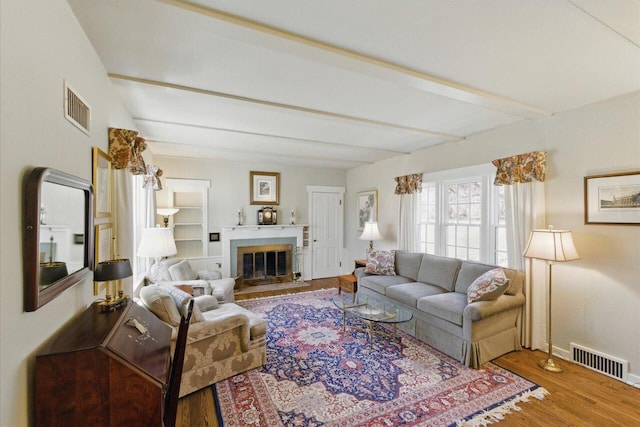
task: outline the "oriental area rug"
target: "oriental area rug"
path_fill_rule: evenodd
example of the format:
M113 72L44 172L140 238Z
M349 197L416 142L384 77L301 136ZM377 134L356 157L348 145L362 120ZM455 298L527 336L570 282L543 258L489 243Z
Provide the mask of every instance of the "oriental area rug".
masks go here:
M268 322L267 347L267 364L261 368L237 375L214 385L213 389L219 418L223 426L343 426L476 426L498 421L511 411L520 409L515 405L532 397L542 400L547 390L489 362L477 370L469 368L399 330L397 338L375 335L373 349L369 348L368 333L349 328L342 332L342 313L330 300L338 292L334 289L316 291L244 301L239 304L263 316ZM350 322L355 326L359 320L354 319Z

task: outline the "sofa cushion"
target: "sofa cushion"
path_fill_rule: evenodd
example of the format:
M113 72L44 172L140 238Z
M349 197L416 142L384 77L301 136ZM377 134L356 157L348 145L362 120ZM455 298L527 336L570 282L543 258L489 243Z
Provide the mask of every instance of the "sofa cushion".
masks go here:
M178 326L180 321L181 316L176 306L176 304L172 296L165 290L155 285L142 287L140 291L140 298L147 308L162 321L173 326Z
M365 269L365 273L372 274L394 276L395 274L395 256L393 252L376 250L369 250L367 254L367 261Z
M222 278L222 275L220 271L214 270L203 270L197 272L197 275L199 279L208 280L217 280Z
M462 261L458 259L442 257L428 254L424 254L423 257L418 275L418 279L417 281L438 286L448 291L453 291L459 269Z
M417 308L422 311L460 326L462 326L463 320L463 314L464 310L467 305L467 295L456 292L447 292L441 294L423 297L417 301Z
M402 251L395 251L395 268L396 274L401 276L408 277L414 280L417 280L418 275L423 256L423 253L413 253Z
M197 275L191 268L187 260L182 260L168 268L171 280L178 281L194 280L199 279Z
M456 280L456 284L455 291L465 294L474 281L488 271L501 267L496 265L484 264L480 262L468 261L463 261L460 267L460 271Z
M171 280L171 276L168 269L173 265L181 261L181 259L177 258L169 258L155 263L151 266L148 273L145 277L150 283L156 283L160 281L164 281Z
M367 288L372 290L382 295L386 295L386 289L390 286L396 285L398 284L412 282L412 279L399 276L386 276L366 275L358 278L358 288Z
M198 307L201 313L202 313L219 308L218 300L215 296L211 295L204 295L200 296L194 297L195 303Z
M496 268L486 272L479 277L471 284L467 290L467 299L468 303L479 301L490 301L496 299L505 292L509 281L506 277L503 268Z
M446 292L445 290L437 286L427 284L419 282L413 282L409 283L399 284L387 287L386 292L386 296L392 299L403 303L411 307L416 307L417 301L420 298L431 295L435 295Z
M180 315L185 315L187 307L193 297L176 286L161 286L159 288L167 292L173 299L178 310ZM192 314L191 323L195 323L200 322L205 320L197 304L194 303ZM178 324L172 326L176 326L180 325L178 320Z

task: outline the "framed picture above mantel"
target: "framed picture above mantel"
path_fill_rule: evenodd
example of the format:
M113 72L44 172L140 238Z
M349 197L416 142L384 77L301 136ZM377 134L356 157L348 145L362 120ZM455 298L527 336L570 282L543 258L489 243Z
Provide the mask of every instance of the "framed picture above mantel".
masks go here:
M589 176L584 177L585 224L632 225L640 225L640 171L610 174Z
M280 173L274 172L268 172L250 171L250 205L279 205L280 181Z

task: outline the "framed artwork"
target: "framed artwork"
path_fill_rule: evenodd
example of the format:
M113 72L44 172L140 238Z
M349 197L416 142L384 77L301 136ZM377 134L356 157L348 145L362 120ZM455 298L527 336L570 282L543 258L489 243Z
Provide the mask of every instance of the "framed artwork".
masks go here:
M371 190L357 193L357 230L362 231L366 222L373 222L377 221L377 211L378 207L377 194L377 190Z
M280 173L272 172L264 172L250 171L250 205L279 205Z
M97 147L93 147L92 153L93 167L94 204L94 212L96 218L111 216L111 160L109 156Z
M602 175L586 176L584 180L585 224L636 225L640 225L640 171Z
M112 250L112 244L113 230L112 223L105 223L101 224L95 225L95 254L94 258L96 267L99 262L106 261L112 259L113 255L111 252ZM99 286L98 282L94 282L94 295L98 295L99 291Z

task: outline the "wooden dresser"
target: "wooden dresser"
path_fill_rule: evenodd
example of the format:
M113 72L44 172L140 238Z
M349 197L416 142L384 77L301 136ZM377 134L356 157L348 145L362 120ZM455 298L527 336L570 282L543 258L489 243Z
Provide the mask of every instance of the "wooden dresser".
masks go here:
M131 301L125 306L112 312L102 312L96 303L61 329L45 346L36 358L35 387L35 426L162 426L164 399L170 372L170 349L171 329L150 312ZM131 319L135 319L141 326L139 330Z

